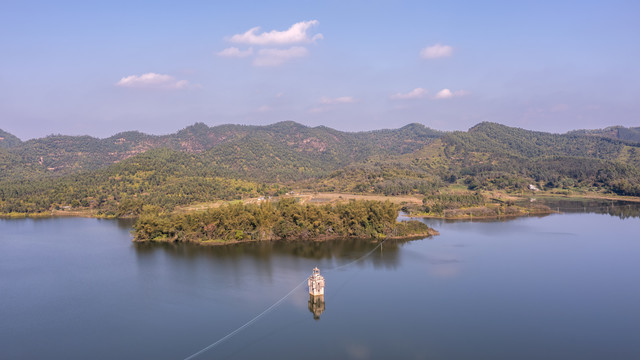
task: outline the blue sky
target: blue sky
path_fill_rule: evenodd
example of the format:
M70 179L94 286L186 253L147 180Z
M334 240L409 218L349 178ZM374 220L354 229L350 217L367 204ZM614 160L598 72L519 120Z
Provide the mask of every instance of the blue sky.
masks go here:
M121 131L136 130L154 134L171 133L199 121L211 125L230 123L262 125L289 119L310 126L323 125L346 131L396 128L415 121L439 130L465 130L483 120L536 130L560 132L578 128L599 128L613 125L640 126L640 78L639 3L635 1L495 1L491 2L461 1L232 1L4 1L0 13L0 128L25 139L56 133L105 137Z

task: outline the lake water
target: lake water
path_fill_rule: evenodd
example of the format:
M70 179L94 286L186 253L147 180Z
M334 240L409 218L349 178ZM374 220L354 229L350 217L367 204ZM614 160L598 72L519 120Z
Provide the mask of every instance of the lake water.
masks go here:
M388 241L364 258L348 266L331 270L369 253L378 244L367 241L333 241L321 243L267 243L208 248L182 245L132 244L129 222L78 218L0 220L0 359L185 359L237 329L293 290L280 304L235 335L193 358L200 359L392 359L640 359L640 222L638 205L564 203L565 210L581 212L492 222L466 222L426 221L442 233L436 237L406 242ZM327 281L325 305L309 303L306 284L296 288L318 265Z

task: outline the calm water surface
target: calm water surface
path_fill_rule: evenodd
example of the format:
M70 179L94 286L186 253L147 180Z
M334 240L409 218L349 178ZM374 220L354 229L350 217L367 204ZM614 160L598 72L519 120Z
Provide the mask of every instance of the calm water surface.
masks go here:
M365 241L334 241L322 243L274 243L208 248L180 245L136 245L131 242L130 223L95 219L71 218L0 220L0 359L184 359L221 338L253 318L305 280L314 266L319 266L327 282L324 310L311 307L305 286L299 288L279 306L230 339L196 357L200 359L304 358L311 359L640 359L640 220L637 206L629 206L626 212L610 204L589 205L598 213L589 212L585 204L564 204L567 210L581 212L496 222L428 222L442 233L434 238L405 242L388 242L364 259L339 270L329 270L364 255L378 244ZM311 310L322 313L317 320Z

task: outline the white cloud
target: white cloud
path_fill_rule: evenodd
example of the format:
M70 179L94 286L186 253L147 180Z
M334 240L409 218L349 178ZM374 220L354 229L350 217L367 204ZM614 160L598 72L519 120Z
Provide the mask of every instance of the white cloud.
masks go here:
M313 35L309 34L311 28L319 24L318 20L312 20L308 21L304 21L293 24L289 29L282 31L273 30L269 32L259 32L260 27L255 27L241 34L234 35L226 40L235 43L246 44L258 46L259 50L254 53L253 48L242 50L236 47L229 47L217 53L219 56L226 57L242 58L252 56L254 56L252 65L262 67L277 66L295 58L299 58L307 56L309 52L307 48L302 46L292 46L288 48L277 47L296 44L311 43L323 38L322 34L317 34Z
M433 59L437 58L448 57L452 55L453 51L453 47L446 45L442 45L438 43L432 46L428 46L420 51L420 56L425 59Z
M115 85L120 87L141 88L171 89L181 89L185 88L190 84L185 80L177 80L172 76L164 74L150 73L139 75L133 75L121 78Z
M253 65L258 66L276 66L280 65L285 62L295 58L298 58L307 56L309 52L306 48L296 46L286 49L280 49L268 48L259 50L256 57L253 62Z
M320 103L325 105L338 104L342 104L353 103L357 100L350 96L343 96L345 97L329 98L325 97L321 98Z
M435 96L436 99L447 99L453 97L453 93L448 89L445 88L437 93Z
M469 94L469 92L464 90L462 90L452 91L446 88L440 91L436 94L434 98L437 99L447 99L455 97L459 97L464 96Z
M233 35L229 40L234 43L238 43L256 45L287 45L299 43L309 43L323 38L322 34L317 34L311 37L306 33L312 26L316 26L319 22L315 20L310 21L304 21L293 24L289 29L282 31L273 30L269 32L265 32L257 34L260 28L259 27L255 27L242 34Z
M318 105L309 109L309 113L323 113L335 109L335 105L347 104L356 103L358 100L351 96L343 96L341 97L332 98L326 97L322 97L319 101Z
M253 54L253 48L250 48L246 50L241 50L236 47L229 47L217 53L218 56L225 57L243 58L249 56Z
M398 93L390 96L391 99L403 99L401 100L410 99L417 99L425 97L428 92L426 89L420 88L416 88L411 91L407 93Z

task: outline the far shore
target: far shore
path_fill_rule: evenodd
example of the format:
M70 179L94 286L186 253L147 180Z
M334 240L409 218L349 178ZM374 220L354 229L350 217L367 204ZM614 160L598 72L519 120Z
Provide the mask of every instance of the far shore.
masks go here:
M448 220L473 220L510 219L529 216L544 216L559 212L552 210L548 211L542 211L511 214L488 215L484 216L465 215L459 216L448 216L428 214L405 214L406 217L411 218L437 219Z
M118 217L110 215L98 214L98 212L94 210L90 209L76 209L72 210L57 210L33 213L0 213L0 218L10 219L29 218L41 218L64 217L96 218L105 219L128 218L133 218L131 217Z
M566 194L553 191L541 191L533 192L529 191L518 193L509 193L502 191L479 191L488 198L498 199L502 201L526 201L530 199L586 200L622 201L640 203L640 197L614 195L594 192L576 193L575 192ZM284 196L298 198L303 203L316 204L320 205L352 200L363 200L390 201L399 205L409 204L418 205L422 204L422 195L385 196L378 194L339 193L316 193L302 192ZM0 213L0 218L37 218L60 217L78 217L112 219L117 218L135 218L135 216L120 216L101 214L98 210L89 208L77 208L68 210L53 210L35 213ZM556 211L541 212L536 211L514 214L505 214L486 216L465 216L447 217L442 215L428 214L414 214L409 217L422 218L449 219L475 219L508 218L533 215L541 215L553 213ZM174 212L181 212L202 211L221 206L230 202L222 201L206 203L200 203L177 207ZM249 198L241 200L244 204L261 202L259 198ZM470 192L464 191L447 189L447 192Z

